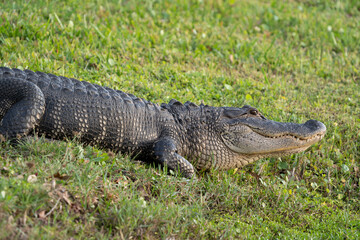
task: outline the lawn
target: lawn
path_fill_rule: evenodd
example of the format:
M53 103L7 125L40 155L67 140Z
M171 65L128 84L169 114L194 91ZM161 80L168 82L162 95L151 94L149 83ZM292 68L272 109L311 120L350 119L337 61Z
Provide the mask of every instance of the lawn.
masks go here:
M197 172L197 181L170 175L164 169L132 160L127 156L80 144L75 141L49 141L40 137L30 138L16 148L5 142L0 143L0 239L185 239L360 239L360 233L360 12L360 2L356 0L300 0L278 1L256 0L138 1L132 0L124 1L55 1L17 0L0 2L0 65L14 68L29 69L67 76L122 90L157 103L168 102L172 97L182 102L189 101L216 106L228 106L241 107L246 104L256 107L271 120L302 123L309 119L321 120L329 129L324 139L305 152L286 157L263 159L243 168L226 171Z

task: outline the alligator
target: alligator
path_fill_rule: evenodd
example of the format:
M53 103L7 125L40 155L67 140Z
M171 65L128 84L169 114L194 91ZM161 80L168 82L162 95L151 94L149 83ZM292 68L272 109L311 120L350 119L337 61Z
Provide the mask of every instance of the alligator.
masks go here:
M241 108L233 107L214 107L202 104L198 106L190 101L183 103L173 99L168 103L156 104L146 100L127 93L87 82L46 73L0 67L0 141L18 141L26 136L35 134L58 140L75 139L82 143L131 155L140 160L156 162L176 172L187 178L195 177L195 169L206 170L213 168L225 170L244 166L261 158L282 156L304 151L313 144L321 140L327 131L324 124L315 120L309 120L302 124L278 122L266 119L256 108L246 105Z

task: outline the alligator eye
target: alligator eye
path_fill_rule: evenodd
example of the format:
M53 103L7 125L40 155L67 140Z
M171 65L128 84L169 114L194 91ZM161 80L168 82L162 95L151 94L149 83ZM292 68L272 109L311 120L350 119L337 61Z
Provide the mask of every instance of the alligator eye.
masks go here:
M252 115L258 115L259 113L256 109L252 109L248 112Z

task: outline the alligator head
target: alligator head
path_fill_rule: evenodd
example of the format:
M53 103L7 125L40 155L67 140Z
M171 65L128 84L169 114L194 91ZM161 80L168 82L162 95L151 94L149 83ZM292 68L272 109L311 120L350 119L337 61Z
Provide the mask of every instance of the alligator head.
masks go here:
M326 128L324 124L315 120L310 120L303 124L275 122L267 119L256 109L247 105L241 108L229 107L213 107L201 104L200 107L190 101L183 104L175 100L171 100L168 104L161 105L172 113L183 133L183 149L179 149L179 153L185 155L195 164L198 169L208 169L212 167L220 169L229 169L243 166L265 157L276 157L300 152L306 150L308 147L322 139L326 132Z
M266 119L257 109L246 105L242 108L223 107L222 113L219 119L222 125L221 138L224 144L232 151L238 155L247 162L251 162L264 157L271 157L287 155L300 152L306 150L308 147L322 139L326 132L326 128L324 124L315 120L310 120L302 124L277 122Z

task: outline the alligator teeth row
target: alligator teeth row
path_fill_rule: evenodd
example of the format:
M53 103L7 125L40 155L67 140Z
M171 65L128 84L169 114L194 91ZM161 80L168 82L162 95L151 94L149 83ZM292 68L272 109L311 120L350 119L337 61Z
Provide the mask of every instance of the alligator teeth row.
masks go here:
M297 139L295 140L309 141L317 137L321 137L321 134L318 134L312 137L307 139L298 137L290 134L283 134L285 135L273 136L264 136L266 137L274 139L284 137L291 137Z
M273 136L264 136L266 137L274 139L284 137L292 137L296 139L301 139L297 137L289 134L283 134L285 135Z

